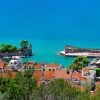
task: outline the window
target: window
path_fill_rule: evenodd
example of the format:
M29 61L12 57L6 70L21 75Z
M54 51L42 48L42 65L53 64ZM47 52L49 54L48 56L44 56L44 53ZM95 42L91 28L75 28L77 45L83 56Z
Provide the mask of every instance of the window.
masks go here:
M23 67L26 69L26 66Z
M15 66L17 63L18 62L14 62Z
M45 69L42 70L45 71Z
M55 71L54 68L53 71Z
M12 62L11 65L13 64Z
M48 70L51 71L51 69Z
M31 69L31 66L29 66L29 69Z
M90 74L90 72L86 73L84 73L84 76L89 76Z

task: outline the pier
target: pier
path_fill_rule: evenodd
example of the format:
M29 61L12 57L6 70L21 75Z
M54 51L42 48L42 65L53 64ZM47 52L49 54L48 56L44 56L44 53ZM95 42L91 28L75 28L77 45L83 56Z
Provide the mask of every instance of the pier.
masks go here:
M94 49L90 48L81 48L73 46L65 46L64 50L60 52L61 55L68 56L76 57L77 56L91 57L100 57L100 49L92 48Z

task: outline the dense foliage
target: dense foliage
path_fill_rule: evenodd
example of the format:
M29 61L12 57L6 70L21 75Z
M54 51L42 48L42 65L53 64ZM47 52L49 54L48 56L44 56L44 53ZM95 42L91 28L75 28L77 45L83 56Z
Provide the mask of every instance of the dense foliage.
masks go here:
M89 63L89 62L88 58L84 57L79 57L75 58L75 59L73 63L68 67L70 68L77 71L82 69L83 67L87 67Z
M1 52L7 52L11 53L12 52L16 52L17 51L17 47L13 45L7 44L1 44L0 49Z
M0 100L99 100L98 95L99 97L98 93L96 96L92 96L91 98L90 91L88 88L86 91L82 92L77 89L78 88L73 87L68 83L62 79L56 79L52 81L48 84L43 84L39 86L37 84L37 80L34 78L32 78L33 73L34 72L29 70L29 71L23 73L19 72L17 74L15 78L4 78L0 77Z
M29 44L30 43L26 40L22 40L20 45L21 45L22 50L27 48Z
M18 50L17 46L9 44L1 44L0 47L0 51L4 53L6 52L10 53L15 52L19 51ZM22 50L28 47L29 43L27 40L22 40L20 44L22 49Z

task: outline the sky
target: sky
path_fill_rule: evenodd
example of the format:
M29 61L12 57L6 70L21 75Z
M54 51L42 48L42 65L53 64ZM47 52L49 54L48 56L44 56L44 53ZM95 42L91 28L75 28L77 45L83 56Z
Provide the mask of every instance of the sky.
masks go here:
M90 38L96 37L94 38L100 39L99 35L100 33L100 0L0 0L0 34L2 35L6 34L5 35L13 34L15 36L22 34L23 34L30 37L32 36L37 37L42 37L53 38L57 38L59 37L63 39L63 38L67 37L72 36L72 38L76 38L80 37L80 40L83 36L85 38L87 37L85 36L90 37L91 34L93 36Z

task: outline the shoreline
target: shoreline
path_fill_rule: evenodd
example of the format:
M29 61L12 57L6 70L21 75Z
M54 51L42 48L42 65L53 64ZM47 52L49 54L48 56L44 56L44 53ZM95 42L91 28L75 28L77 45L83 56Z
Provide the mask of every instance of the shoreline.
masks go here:
M59 54L69 57L74 57L81 56L94 58L96 57L100 57L100 53L90 53L86 52L80 53L65 53L65 51L61 51L60 53L59 51Z

